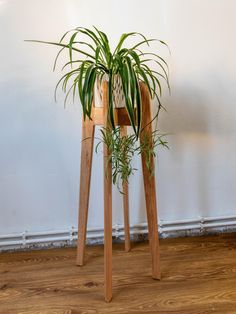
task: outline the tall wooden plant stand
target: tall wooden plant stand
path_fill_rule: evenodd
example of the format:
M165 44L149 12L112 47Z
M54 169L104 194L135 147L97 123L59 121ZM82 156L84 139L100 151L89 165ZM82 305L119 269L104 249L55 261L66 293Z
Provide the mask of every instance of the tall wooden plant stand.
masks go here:
M109 127L107 120L108 104L108 82L102 82L102 107L93 106L92 113L92 120L87 119L83 121L82 130L81 168L80 177L79 215L78 234L77 257L76 264L80 266L84 265L84 255L86 239L87 223L89 202L90 182L91 177L92 161L95 125L102 125L105 127ZM104 273L105 301L110 302L112 298L112 170L111 163L108 163L107 157L109 152L106 145L104 144L104 221ZM148 226L149 240L152 262L152 277L155 279L160 279L160 257L158 231L156 192L155 176L151 176L146 164L145 157L146 156L142 155L142 164ZM152 128L151 124L147 124L151 121L151 103L149 91L144 83L140 83L141 94L143 107L142 118L142 127L146 126L141 134L140 141L146 138L151 138ZM125 241L125 247L126 251L130 251L129 213L128 185L124 183L124 201L123 199L124 209ZM116 124L121 126L121 131L125 136L127 126L131 125L125 108L116 108L115 115ZM152 167L154 167L154 160L151 160Z

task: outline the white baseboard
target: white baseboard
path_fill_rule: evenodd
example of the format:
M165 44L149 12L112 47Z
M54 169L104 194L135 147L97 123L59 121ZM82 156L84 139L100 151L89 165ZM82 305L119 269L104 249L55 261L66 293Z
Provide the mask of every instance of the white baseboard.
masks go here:
M46 247L54 247L73 246L76 244L77 234L77 229L72 226L71 228L63 230L57 230L34 232L29 232L25 231L21 233L13 234L0 235L0 251L34 249ZM213 233L232 232L236 231L236 216L228 216L224 217L214 217L194 219L190 220L168 221L159 221L159 233L161 238L187 236L208 234ZM133 240L137 240L141 238L147 238L147 223L139 223L141 224L134 225L130 227L131 237ZM96 228L87 230L87 242L91 244L99 243L103 243L103 228ZM120 225L115 225L113 228L113 239L118 241L122 239L124 235L124 226Z

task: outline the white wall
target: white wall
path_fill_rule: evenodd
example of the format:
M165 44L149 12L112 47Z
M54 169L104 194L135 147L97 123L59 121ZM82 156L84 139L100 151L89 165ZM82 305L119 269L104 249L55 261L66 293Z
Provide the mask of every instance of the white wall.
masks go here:
M169 113L162 113L160 131L169 133L170 151L159 151L157 172L158 181L159 219L171 221L203 217L212 217L234 215L236 208L236 169L235 165L236 147L236 65L235 56L236 40L233 32L236 26L235 14L236 4L235 0L151 0L144 2L139 0L101 1L76 0L0 0L0 129L0 235L24 231L57 230L77 225L77 214L81 129L81 110L79 104L68 106L64 111L62 97L56 105L53 99L53 89L60 73L52 73L52 63L57 50L53 47L22 42L26 39L58 40L61 34L67 30L76 26L97 26L104 30L114 43L121 33L136 30L149 36L163 38L168 42L172 50L171 63L171 74L172 96L165 95L164 103ZM94 155L89 218L89 227L103 227L102 155ZM145 222L145 212L141 174L137 174L130 180L131 224ZM120 193L114 190L114 224L122 222L122 206ZM140 161L136 158L135 166L140 168Z

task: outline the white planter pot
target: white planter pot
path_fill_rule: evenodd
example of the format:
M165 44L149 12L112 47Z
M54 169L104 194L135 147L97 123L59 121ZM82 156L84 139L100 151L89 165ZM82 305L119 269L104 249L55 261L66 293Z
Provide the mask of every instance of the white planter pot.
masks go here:
M113 98L114 104L116 108L121 108L125 107L125 101L122 86L121 80L119 76L117 74L114 81L113 96ZM96 107L102 107L102 93L101 82L97 79L95 83L94 94L94 103Z

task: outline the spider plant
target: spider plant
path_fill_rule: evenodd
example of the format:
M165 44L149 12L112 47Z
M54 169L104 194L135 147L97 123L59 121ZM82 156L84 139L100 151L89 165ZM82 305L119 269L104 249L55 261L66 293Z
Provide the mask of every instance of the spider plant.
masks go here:
M55 99L59 85L65 93L65 105L71 93L74 100L78 95L82 105L83 117L91 119L92 106L94 95L94 87L97 79L100 83L103 79L108 81L108 94L109 104L107 117L112 129L108 135L108 130L102 129L102 141L108 145L112 143L111 147L111 153L114 173L113 178L115 183L120 173L122 180L127 180L128 176L133 172L130 166L131 159L133 153L131 146L140 138L142 115L142 102L139 83L143 81L146 85L152 98L157 100L158 106L157 113L151 122L155 119L157 120L162 105L160 99L162 92L162 87L163 81L170 90L168 67L167 63L163 57L156 53L150 52L148 48L152 42L156 41L168 48L167 44L163 40L150 39L146 38L143 34L135 32L126 33L122 34L114 50L111 49L107 35L103 32L95 27L92 29L78 27L65 33L58 42L31 40L30 41L53 45L60 48L56 56L53 69L55 70L59 58L64 51L68 51L68 59L61 69L65 72L59 80L55 89ZM114 95L115 83L118 76L121 81L123 94L125 101L125 106L133 131L134 136L127 136L122 140L115 124L114 113L115 106ZM120 167L122 163L117 162L117 152L120 150L119 160L123 158L123 166ZM133 45L127 45L128 39L133 38ZM153 150L154 145L148 149Z

